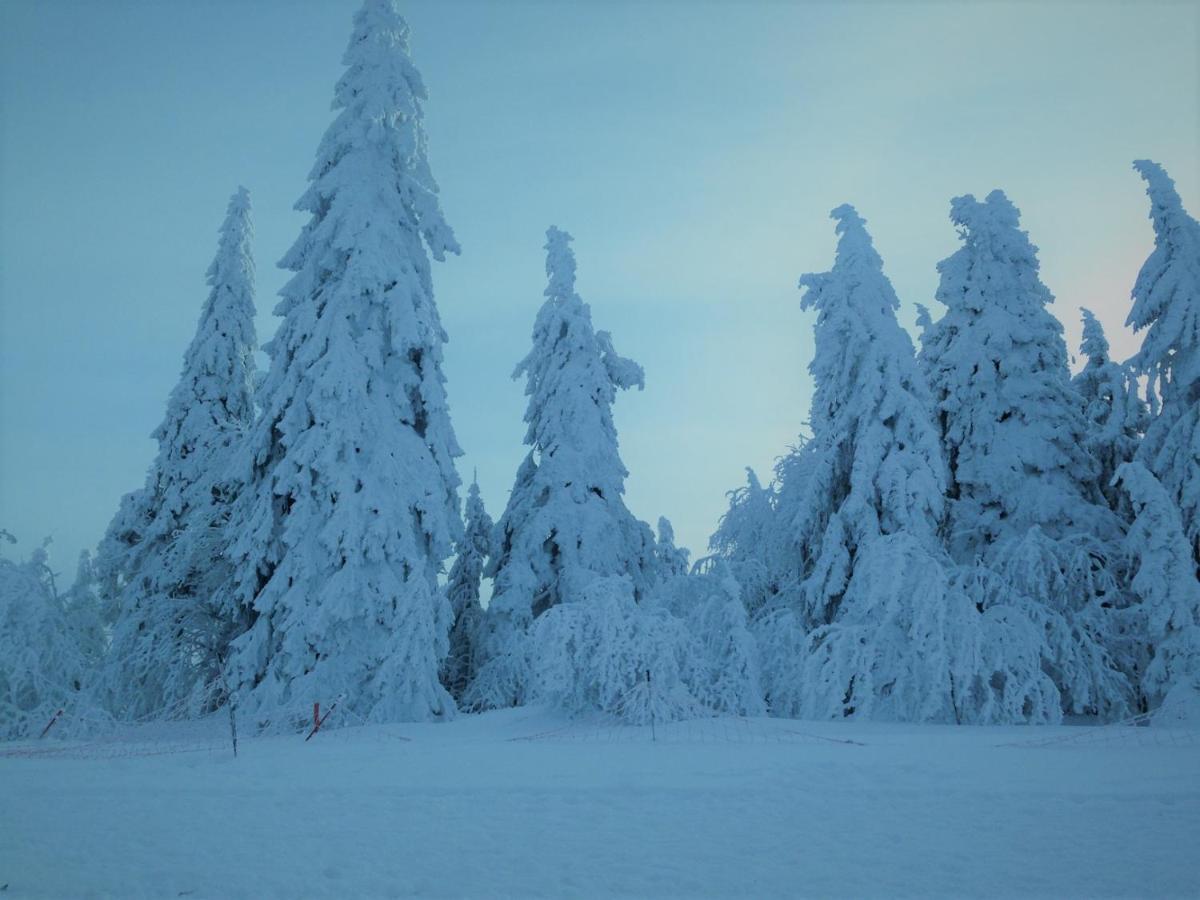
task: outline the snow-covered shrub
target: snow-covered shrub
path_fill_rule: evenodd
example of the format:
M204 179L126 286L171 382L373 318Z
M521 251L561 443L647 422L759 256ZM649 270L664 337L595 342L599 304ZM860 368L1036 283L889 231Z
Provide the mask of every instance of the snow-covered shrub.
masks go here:
M684 681L689 667L689 636L682 622L663 609L644 609L635 602L631 582L620 576L596 579L572 599L557 605L538 617L531 629L532 686L530 700L547 703L574 714L605 713L637 725L694 717L701 709Z
M1150 706L1156 706L1178 685L1200 679L1200 584L1195 577L1188 540L1184 534L1179 512L1166 490L1144 466L1136 462L1123 465L1117 472L1117 482L1129 495L1136 517L1126 536L1125 547L1134 570L1130 585L1132 592L1137 599L1142 633L1152 656L1141 680L1141 689Z
M494 610L490 605L478 626L476 646L477 658L482 659L463 695L460 705L472 711L507 708L524 704L528 699L530 676L530 639L527 620L507 611Z
M985 566L963 566L953 569L949 582L948 601L953 620L947 626L953 642L952 671L956 720L964 724L1056 724L1062 719L1062 700L1054 680L1045 672L1044 661L1049 654L1045 631L1038 620L1042 610L1013 591L1010 583Z
M873 542L864 549L838 618L832 624L815 629L808 637L801 656L798 692L792 696L793 712L809 719L850 717L913 722L966 723L1053 722L1059 719L1059 697L1053 683L1042 671L1042 640L1036 625L1018 607L984 603L945 558L930 551L908 535L897 534Z
M1118 718L1127 714L1132 698L1132 686L1112 651L1123 618L1118 607L1124 602L1114 573L1115 561L1108 558L1109 546L1084 533L1056 540L1035 526L1022 535L997 545L988 563L1007 584L1011 596L1018 599L1026 615L1042 630L1045 644L1044 668L1053 678L1062 696L1064 712Z
M0 740L38 735L58 710L81 699L88 675L88 662L80 645L79 634L72 628L62 601L55 588L46 550L38 547L27 561L19 562L0 557ZM0 531L0 538L12 541L7 532Z
M699 565L707 571L672 577L664 581L646 605L651 609L666 611L685 627L688 643L684 680L699 706L712 713L755 716L765 713L757 644L751 632L740 586L724 560L712 559Z
M808 632L799 616L791 607L780 606L766 610L751 620L750 626L759 651L761 687L768 711L771 715L786 718L801 718L804 713L804 668L808 655Z

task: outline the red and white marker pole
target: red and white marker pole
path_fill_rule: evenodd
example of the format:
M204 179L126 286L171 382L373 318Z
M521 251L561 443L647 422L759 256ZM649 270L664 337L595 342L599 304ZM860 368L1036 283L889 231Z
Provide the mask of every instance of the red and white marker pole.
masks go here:
M330 706L323 716L320 713L320 706L319 702L314 702L313 709L314 722L312 728L305 739L306 742L312 738L319 730L323 724L337 707L338 700L335 700Z

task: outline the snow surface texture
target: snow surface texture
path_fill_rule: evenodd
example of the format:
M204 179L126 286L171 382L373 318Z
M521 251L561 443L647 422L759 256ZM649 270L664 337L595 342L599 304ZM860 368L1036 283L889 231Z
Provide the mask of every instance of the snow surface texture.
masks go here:
M244 741L238 759L221 750L118 758L0 758L6 800L0 808L0 880L10 898L108 897L273 898L280 897L1014 897L1193 897L1200 882L1200 752L1175 729L1145 728L900 726L865 723L799 723L782 720L711 720L651 743L648 728L575 726L535 709L498 711L438 725L378 726L321 732L308 744L296 736ZM1032 737L1063 738L1040 747L1021 745Z

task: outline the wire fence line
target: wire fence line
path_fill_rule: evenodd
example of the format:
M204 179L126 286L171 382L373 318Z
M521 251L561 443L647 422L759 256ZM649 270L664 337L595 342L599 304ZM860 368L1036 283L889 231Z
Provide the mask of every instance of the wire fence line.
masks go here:
M590 743L613 744L662 743L667 744L823 744L849 746L864 746L863 742L826 736L781 726L785 720L722 716L672 721L647 725L634 725L615 719L596 719L568 723L560 727L509 738L510 742Z
M1092 746L1121 747L1200 747L1200 724L1183 715L1193 701L1178 699L1166 702L1155 711L1136 714L1118 722L1101 725L1069 726L1061 732L998 744L997 747L1027 749L1049 749L1061 747ZM1172 714L1180 713L1177 721L1171 722Z
M297 731L299 708L286 710L274 721L258 716L236 718L225 708L198 719L172 718L180 710L168 710L158 715L122 720L82 703L75 708L69 706L56 712L41 736L0 743L0 758L81 759L110 759L184 754L237 755L232 751L235 727L243 744L265 739L302 740L309 729ZM807 730L801 721L714 714L638 725L616 716L577 718L551 728L514 736L480 736L476 742L531 742L601 744L781 744L856 747L867 745L864 741ZM1052 729L1031 728L1029 737L991 745L998 748L1041 749L1084 747L1200 747L1200 726L1169 703L1151 713L1142 713L1108 725L1076 725ZM382 748L413 742L403 725L373 723L345 704L334 703L324 709L320 728L312 735L317 743L373 744Z

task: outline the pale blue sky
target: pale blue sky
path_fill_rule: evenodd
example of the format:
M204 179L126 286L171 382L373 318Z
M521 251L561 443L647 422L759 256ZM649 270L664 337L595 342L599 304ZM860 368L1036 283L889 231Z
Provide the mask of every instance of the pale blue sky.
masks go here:
M1022 210L1074 350L1081 303L1095 308L1120 354L1135 346L1121 331L1134 274L1153 243L1143 188L1129 161L1146 155L1167 166L1192 211L1200 209L1200 4L643 2L414 2L402 4L412 27L412 53L430 88L427 120L432 164L464 253L435 269L435 292L449 334L446 367L465 480L476 466L488 508L499 517L521 456L523 386L508 376L525 351L544 282L541 244L551 222L575 234L581 293L620 351L646 366L646 392L621 395L616 410L632 511L652 523L666 513L684 543L701 552L746 464L765 474L807 419L812 317L799 309L798 275L828 268L835 242L827 211L849 201L866 217L911 324L914 302L932 303L936 263L958 246L947 212L951 195L1004 188ZM0 525L18 533L25 548L50 533L60 570L100 537L122 493L139 486L155 451L151 440L206 292L203 280L227 197L239 182L251 189L257 222L260 339L271 336L279 260L303 222L293 210L324 129L356 0L180 2L3 0L0 17Z

